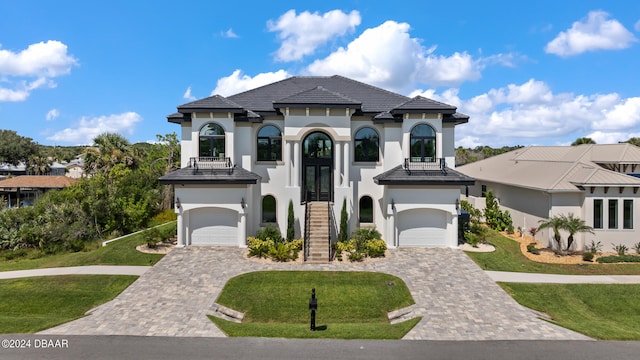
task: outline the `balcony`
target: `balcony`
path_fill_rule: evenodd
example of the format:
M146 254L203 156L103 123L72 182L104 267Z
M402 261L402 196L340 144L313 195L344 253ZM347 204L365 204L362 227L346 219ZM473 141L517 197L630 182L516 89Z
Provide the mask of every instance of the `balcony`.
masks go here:
M205 171L209 170L212 172L219 170L228 171L230 175L233 171L233 165L229 157L190 157L188 168L192 169L194 174L195 174L201 171Z
M442 173L446 175L447 172L446 167L446 162L444 158L418 157L413 157L409 158L405 158L403 168L409 175L413 171L420 171L424 172L437 171Z

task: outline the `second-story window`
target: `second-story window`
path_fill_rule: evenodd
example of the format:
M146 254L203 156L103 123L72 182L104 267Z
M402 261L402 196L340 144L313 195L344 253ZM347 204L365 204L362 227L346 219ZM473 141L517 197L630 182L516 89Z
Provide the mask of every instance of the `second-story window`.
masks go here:
M365 127L357 131L354 138L354 161L359 162L375 162L379 161L379 137L377 132L373 129L368 127Z
M199 157L225 158L225 134L224 130L220 125L213 123L209 123L202 127L199 136Z
M433 162L437 160L435 158L436 154L436 134L434 129L430 126L426 124L418 124L410 131L410 157L412 162Z
M282 151L281 132L276 126L268 125L261 128L258 133L257 140L257 161L278 161L282 160Z

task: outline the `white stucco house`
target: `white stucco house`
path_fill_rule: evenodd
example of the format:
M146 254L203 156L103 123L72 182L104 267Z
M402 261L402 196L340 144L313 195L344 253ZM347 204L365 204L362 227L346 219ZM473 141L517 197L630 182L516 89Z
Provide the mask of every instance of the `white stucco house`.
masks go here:
M168 121L180 125L183 168L160 178L161 184L174 184L179 246L200 245L217 245L246 246L246 238L268 224L273 224L286 234L288 203L293 201L297 236L304 237L306 229L307 205L314 202L327 202L327 216L335 234L343 202L346 198L351 231L361 226L376 226L389 247L408 246L456 247L458 243L458 204L461 186L473 185L473 179L455 171L454 131L456 126L468 122L468 116L456 112L456 107L418 96L411 98L340 76L324 77L293 77L228 97L216 95L178 106L178 112L168 116Z
M489 190L495 195L502 209L510 211L515 227L522 227L526 232L529 228L539 226L539 221L557 215L572 213L594 228L595 234L584 233L576 235L573 250L582 250L593 241L601 242L604 251L612 251L613 244L625 244L629 249L640 240L639 220L640 204L640 148L628 143L615 144L588 144L576 146L530 146L459 167L459 171L476 179L475 185L463 188L463 197L477 208L484 209L484 193ZM553 245L552 232L545 230L535 238L545 240ZM563 233L563 239L565 247L567 234Z

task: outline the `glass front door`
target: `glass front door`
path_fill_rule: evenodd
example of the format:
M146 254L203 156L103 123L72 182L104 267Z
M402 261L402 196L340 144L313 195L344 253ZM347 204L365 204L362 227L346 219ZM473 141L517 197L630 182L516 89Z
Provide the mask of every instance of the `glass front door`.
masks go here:
M302 196L304 201L330 201L333 197L333 187L332 180L333 160L332 141L325 133L315 132L305 138L303 145L303 182L304 186Z

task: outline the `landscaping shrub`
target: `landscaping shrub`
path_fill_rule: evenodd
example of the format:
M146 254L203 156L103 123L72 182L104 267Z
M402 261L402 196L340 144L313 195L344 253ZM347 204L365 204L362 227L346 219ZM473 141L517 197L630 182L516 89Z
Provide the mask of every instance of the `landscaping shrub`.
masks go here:
M635 244L634 243L633 249L635 250L636 254L640 254L640 242L639 242Z
M351 262L358 262L363 260L363 253L358 251L354 251L349 254L349 257L348 257Z
M629 262L640 262L640 256L628 255L617 255L619 256L611 255L613 256L609 256L599 257L596 261L599 263L608 263Z
M340 222L340 227L338 237L339 241L345 241L349 240L347 238L349 233L348 226L348 215L346 207L346 198L344 198L341 211Z
M3 256L7 261L12 260L23 257L27 255L27 253L26 249L22 248L17 248L19 249L4 251Z
M369 257L375 258L376 257L385 257L385 252L387 248L386 244L383 240L377 239L379 240L370 240L366 241L364 245L366 254Z
M294 210L293 203L291 199L289 202L288 208L287 227L287 233L286 240L290 242L294 241L295 233L294 222L295 224Z
M480 243L480 239L478 235L472 232L468 231L464 233L464 238L466 242L467 243L472 246L472 247L477 248L479 243Z
M588 247L587 246L588 251L594 254L602 253L601 252L603 247L600 241L596 242L593 239Z
M279 229L276 227L272 225L267 225L267 226L258 230L255 237L264 241L268 239L270 239L277 243L282 241L282 237Z
M273 246L269 248L268 253L269 257L275 261L281 262L285 262L289 260L290 254L290 250L286 243L278 243Z
M275 242L269 238L265 239L261 239L256 237L249 237L247 240L249 251L249 256L252 257L266 258L269 253L269 249L275 245Z
M594 253L590 252L584 252L582 256L583 260L584 261L591 262L595 256Z
M526 246L528 252L533 254L538 255L540 254L539 249L536 248L536 244L535 243L531 243Z
M617 256L624 256L627 251L628 251L628 247L626 245L622 244L617 245L613 244L614 251L619 255Z

